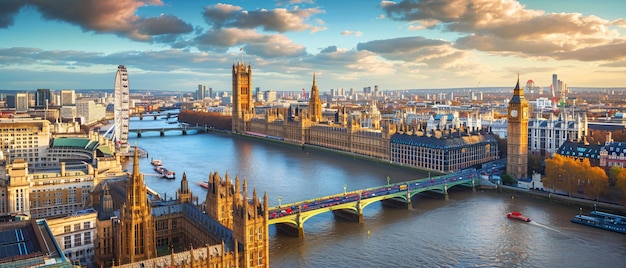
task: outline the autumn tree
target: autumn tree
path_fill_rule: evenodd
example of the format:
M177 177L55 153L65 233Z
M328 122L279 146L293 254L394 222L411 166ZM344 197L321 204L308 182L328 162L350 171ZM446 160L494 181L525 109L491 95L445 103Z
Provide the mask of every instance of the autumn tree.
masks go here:
M588 159L579 160L563 156L557 154L552 158L546 160L546 175L543 181L545 186L564 191L570 196L577 191L581 186L585 194L599 201L600 195L609 193L609 180L605 171L599 167L592 167ZM624 184L626 188L626 178Z
M545 187L553 188L552 189L554 193L557 189L561 189L565 188L561 185L563 182L563 178L564 168L566 157L557 154L553 158L549 158L545 160L546 165L546 169L545 176L543 179L544 188Z
M609 182L608 177L603 169L599 167L589 167L585 172L586 181L583 181L583 187L585 195L595 198L596 201L599 201L600 194L607 194L609 191Z

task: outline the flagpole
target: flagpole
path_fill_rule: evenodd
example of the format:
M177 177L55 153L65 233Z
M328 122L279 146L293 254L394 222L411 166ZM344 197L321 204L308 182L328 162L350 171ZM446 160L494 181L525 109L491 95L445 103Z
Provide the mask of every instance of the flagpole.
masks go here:
M243 47L240 48L241 60L242 64L246 65L245 64L245 62L243 60Z

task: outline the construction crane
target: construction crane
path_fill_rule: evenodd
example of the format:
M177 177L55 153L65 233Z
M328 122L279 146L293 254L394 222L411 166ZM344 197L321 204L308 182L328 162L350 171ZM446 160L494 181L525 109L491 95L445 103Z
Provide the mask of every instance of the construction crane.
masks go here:
M550 85L550 89L552 96L552 100L553 110L556 112L558 110L557 105L557 99L555 95L554 85L552 84Z
M304 100L306 100L306 92L304 88L302 88L302 95Z

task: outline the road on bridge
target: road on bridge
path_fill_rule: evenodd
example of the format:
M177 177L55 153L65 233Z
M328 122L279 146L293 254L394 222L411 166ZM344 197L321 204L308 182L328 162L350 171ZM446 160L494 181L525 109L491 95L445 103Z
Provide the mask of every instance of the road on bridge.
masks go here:
M450 183L460 184L459 181L470 181L479 177L480 170L473 169L470 169L454 174L440 176L393 184L384 185L379 187L371 188L318 198L313 200L309 200L292 203L276 207L270 208L268 218L275 219L302 212L337 206L346 203L387 195L393 195L399 192L405 192L417 190L423 188L431 188L435 186L439 186Z

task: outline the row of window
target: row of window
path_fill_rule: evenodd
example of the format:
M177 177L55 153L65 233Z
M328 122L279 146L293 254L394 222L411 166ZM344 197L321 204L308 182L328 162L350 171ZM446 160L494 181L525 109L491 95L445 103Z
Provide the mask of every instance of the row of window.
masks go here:
M91 232L85 232L81 234L67 235L63 237L64 243L64 249L69 249L73 247L78 247L84 245L88 245L92 243L92 237ZM73 239L73 244L72 241L72 237Z

